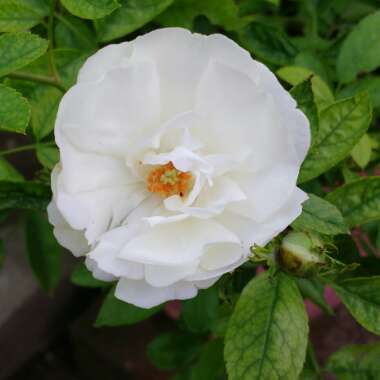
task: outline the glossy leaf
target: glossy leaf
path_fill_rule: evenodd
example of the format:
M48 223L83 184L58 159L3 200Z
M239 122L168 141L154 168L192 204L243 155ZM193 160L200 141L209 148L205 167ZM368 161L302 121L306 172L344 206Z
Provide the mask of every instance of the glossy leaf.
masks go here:
M45 167L49 169L53 169L54 166L58 163L59 159L59 152L57 148L53 146L37 145L36 151L39 162Z
M26 241L29 261L34 273L39 281L43 289L48 292L54 289L59 283L61 271L61 258L60 254L61 248L57 242L53 234L53 229L45 214L35 212L28 215L26 223Z
M306 158L301 168L299 179L300 183L305 182L318 176L331 168L346 157L364 134L368 128L372 117L371 104L367 94L363 93L352 98L335 103L323 110L319 116L319 128L317 137Z
M48 45L47 41L33 34L25 32L18 33L7 33L0 35L0 77L19 69L33 61L44 54L47 49Z
M188 329L193 332L206 332L211 326L218 316L218 306L219 304L218 291L217 287L211 287L211 288L199 291L198 295L194 298L182 302L182 317Z
M352 227L376 220L380 220L380 177L366 177L349 183L328 194L326 199L338 207L345 219L347 224Z
M28 101L19 93L13 89L0 84L0 130L20 133L24 133L28 125L30 117L31 110Z
M84 263L79 263L75 268L72 273L70 278L72 283L79 286L91 288L95 288L106 287L110 286L110 283L108 282L101 281L94 278L92 274L87 268Z
M369 72L380 66L380 11L377 11L361 20L350 33L344 41L339 54L337 62L337 72L341 83L348 83L355 79L358 73Z
M256 23L252 23L243 29L240 35L241 42L253 55L271 63L279 65L287 65L291 63L298 52L298 50L292 43L284 33L268 25Z
M0 181L19 182L24 180L23 176L4 158L0 157Z
M309 194L309 199L303 203L303 207L302 214L292 223L292 227L298 230L308 231L312 231L328 235L335 235L341 233L347 233L348 229L341 213L336 206L325 200L313 194Z
M49 12L49 8L43 0L2 0L0 4L0 32L16 32L31 28L41 22L41 21Z
M353 317L365 328L375 334L380 335L380 276L375 276L371 277L366 277L349 279L332 286Z
M111 13L115 10L120 6L117 0L61 0L62 3L66 8L69 12L78 17L86 19L97 19L106 16Z
M199 352L201 348L202 340L200 336L193 334L188 334L172 332L167 332L156 337L148 346L147 352L149 358L157 368L168 370L178 368L190 362Z
M273 279L266 273L253 279L244 289L238 301L230 321L225 339L225 358L229 380L272 380L276 378L293 380L297 379L302 369L306 351L308 330L307 317L301 295L293 279L282 273L278 273Z
M330 357L327 364L327 370L337 376L338 380L374 380L380 378L380 342L358 345L349 345L342 348Z
M99 41L106 42L126 35L141 27L150 21L166 9L169 5L173 4L173 0L121 0L121 7L110 15L95 22Z
M146 319L150 317L155 314L162 309L162 306L158 306L148 309L139 308L135 306L119 300L114 295L114 287L109 292L103 303L96 320L95 324L97 327L104 326L114 326L131 325Z

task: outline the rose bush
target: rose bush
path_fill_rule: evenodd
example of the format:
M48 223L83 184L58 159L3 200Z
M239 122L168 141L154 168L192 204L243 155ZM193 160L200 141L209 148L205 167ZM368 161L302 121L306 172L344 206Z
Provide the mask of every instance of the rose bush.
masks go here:
M87 266L96 278L107 281L118 280L115 294L117 298L140 307L148 308L173 299L186 299L194 297L198 289L210 287L223 274L232 270L246 261L254 244L263 246L283 230L300 214L307 195L296 186L298 172L310 145L309 121L267 67L251 58L250 54L225 36L217 34L205 36L177 28L166 28L153 31L130 42L106 46L88 59L80 70L77 82L64 96L60 104L55 127L55 138L60 151L60 161L52 172L53 199L47 211L57 240L77 256L85 255Z

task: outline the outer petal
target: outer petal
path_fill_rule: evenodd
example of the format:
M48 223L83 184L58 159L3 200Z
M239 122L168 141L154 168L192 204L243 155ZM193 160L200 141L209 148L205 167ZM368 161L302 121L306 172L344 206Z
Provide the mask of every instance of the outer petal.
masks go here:
M146 308L150 308L170 300L179 299L181 300L195 297L198 291L195 285L190 282L179 282L171 286L165 287L152 287L144 281L124 279L123 278L119 280L116 288L115 295L118 299L132 304L139 307Z
M189 264L193 262L202 255L204 249L208 244L220 242L226 242L239 243L237 236L217 223L211 220L198 220L193 218L189 218L176 223L161 224L153 226L127 243L121 252L120 257L125 259L148 264L173 266Z
M47 209L49 221L54 227L54 235L59 243L70 251L76 256L81 256L88 252L90 248L84 236L84 232L82 231L75 230L69 226L56 206L55 202L53 200L49 205Z

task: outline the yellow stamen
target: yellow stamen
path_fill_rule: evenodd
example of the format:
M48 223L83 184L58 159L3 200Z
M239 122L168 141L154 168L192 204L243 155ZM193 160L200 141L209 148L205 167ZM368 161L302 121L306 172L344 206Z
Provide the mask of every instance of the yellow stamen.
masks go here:
M187 172L182 172L176 169L171 161L168 164L162 165L152 169L148 175L147 180L147 187L150 192L159 194L164 197L168 197L174 195L178 195L182 197L186 195L190 189L190 185L192 178L191 173Z

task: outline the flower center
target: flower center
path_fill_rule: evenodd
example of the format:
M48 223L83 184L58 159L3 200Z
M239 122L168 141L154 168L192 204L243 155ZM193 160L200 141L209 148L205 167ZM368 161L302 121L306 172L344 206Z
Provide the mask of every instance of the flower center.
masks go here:
M185 196L189 191L192 179L192 176L190 172L184 172L177 170L171 162L154 168L149 172L147 179L147 185L148 191L158 194L166 198L173 195L178 195L181 197Z

